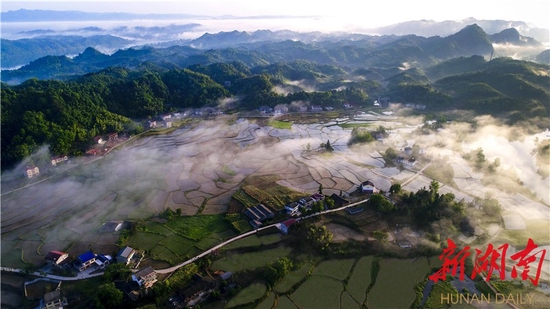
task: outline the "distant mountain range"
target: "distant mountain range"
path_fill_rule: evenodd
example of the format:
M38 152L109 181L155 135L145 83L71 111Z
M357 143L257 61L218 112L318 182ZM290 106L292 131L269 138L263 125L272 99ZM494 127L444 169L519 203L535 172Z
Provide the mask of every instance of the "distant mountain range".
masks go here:
M494 34L510 28L516 29L523 35L531 37L540 42L550 42L550 30L548 29L531 26L522 21L494 20L481 20L473 18L468 18L456 21L448 20L439 22L432 20L426 20L408 21L375 29L377 33L389 35L391 34L398 35L404 35L413 33L417 35L429 37L430 36L446 36L456 32L468 25L475 23L485 30L484 31L490 34Z
M305 33L286 30L275 31L261 30L252 32L240 31L221 32L214 34L206 33L195 39L165 41L146 45L159 49L174 46L188 46L196 50L197 55L201 50L231 48L243 48L254 50L261 46L288 40L296 41L325 49L337 49L347 46L357 50L362 57L373 58L384 48L394 56L396 61L411 60L431 64L438 60L459 56L467 56L475 54L488 55L492 52L492 43L513 45L519 47L532 47L531 61L545 48L537 40L521 35L514 27L489 36L479 25L469 25L456 33L445 37L425 37L413 35L398 36L394 35L375 36L360 34L311 32ZM73 35L68 36L58 35L43 35L30 38L15 40L1 39L2 52L1 57L3 69L16 68L45 56L75 56L90 47L107 54L111 54L121 49L132 47L141 49L139 42L155 40L156 33L180 33L195 28L198 24L188 24L184 25L172 25L164 27L120 27L116 29L122 36L99 34L104 30L95 26L79 29L91 35L87 36ZM346 56L346 65L353 65L352 61ZM399 53L410 53L405 57L400 57ZM329 61L325 58L324 62L338 63L341 61ZM494 56L506 56L506 54L497 54ZM36 33L49 33L45 30Z

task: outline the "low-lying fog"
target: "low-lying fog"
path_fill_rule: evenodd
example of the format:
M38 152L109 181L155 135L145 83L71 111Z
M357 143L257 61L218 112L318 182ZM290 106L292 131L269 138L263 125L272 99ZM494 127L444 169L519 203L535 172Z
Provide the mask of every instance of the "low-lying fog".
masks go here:
M76 166L81 160L73 157L65 175L40 182L12 193L3 192L1 216L3 257L14 249L23 249L31 260L40 260L37 249L29 250L38 241L46 244L41 249L58 250L65 248L68 243L96 242L88 237L100 229L103 223L112 220L140 219L162 212L165 208L180 209L185 215L222 213L226 211L230 198L239 188L243 180L250 175L278 175L281 183L296 190L314 193L322 183L325 194L354 191L360 183L370 179L380 188L387 191L392 183L405 181L415 173L386 167L382 154L386 147L394 147L398 152L407 146L417 145L435 158L443 157L461 173L455 172L456 184L470 182L476 185L456 188L442 183L442 192L453 192L459 198L471 199L489 193L498 198L529 201L537 210L535 215L542 214L548 218L547 207L536 200L549 204L549 179L539 176L532 152L536 143L550 138L550 132L526 133L525 128L507 127L488 117L476 118L477 127L462 123L450 123L442 130L424 136L415 130L424 124L421 119L392 117L373 114L372 129L384 124L392 133L386 140L369 145L347 147L352 129L343 129L334 122L322 124L294 124L291 130L263 126L247 120L224 116L215 121L203 121L194 127L181 129L170 134L141 138L92 163ZM507 193L495 187L485 187L479 180L484 177L483 171L474 171L473 164L467 162L461 155L482 147L488 163L499 157L501 164L496 173L513 166L524 185L536 194L535 201L518 193ZM3 173L2 178L4 182L23 175L23 166L32 162L26 161L14 170ZM321 155L317 148L328 140L335 149L331 155ZM424 185L422 176L410 183L411 188ZM44 148L34 159L39 156L48 156ZM523 201L516 207L528 207Z

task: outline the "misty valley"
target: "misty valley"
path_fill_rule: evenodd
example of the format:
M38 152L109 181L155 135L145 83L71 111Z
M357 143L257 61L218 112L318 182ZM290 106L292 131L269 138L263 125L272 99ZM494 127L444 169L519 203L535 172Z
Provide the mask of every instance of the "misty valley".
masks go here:
M440 302L440 295L462 295L497 300L499 295L518 295L514 303L492 304L469 303L465 308L497 308L511 304L524 308L547 308L550 301L550 254L538 255L537 285L516 274L512 254L523 251L530 240L541 250L550 251L550 67L546 45L498 22L479 21L445 36L332 34L288 31L224 32L177 40L175 34L197 30L198 24L138 28L116 28L125 36L105 36L105 29L89 27L74 36L74 29L48 36L41 30L30 38L2 39L2 63L18 69L2 70L1 99L2 152L1 225L2 308L22 308L143 308L464 308ZM442 253L450 240L473 253L460 266L468 278L449 273L439 282L428 279L443 268ZM474 249L498 248L509 245L506 267L475 273L478 266ZM532 29L528 34L544 39L544 34ZM537 263L533 262L529 279L534 278ZM53 45L59 51L41 55ZM81 36L82 32L95 33L93 38ZM153 35L164 30L163 41Z

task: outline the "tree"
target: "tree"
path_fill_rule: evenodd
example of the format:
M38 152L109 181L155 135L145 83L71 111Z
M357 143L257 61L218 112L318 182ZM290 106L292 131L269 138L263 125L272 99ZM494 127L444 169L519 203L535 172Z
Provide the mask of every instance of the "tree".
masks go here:
M322 251L326 249L331 242L333 238L333 234L324 226L311 226L308 231L307 237L308 243L312 244L315 248Z
M99 286L97 291L98 291L97 297L100 302L100 304L107 308L118 308L122 304L123 298L123 293L115 287L114 283L106 283Z
M325 149L328 151L333 151L334 149L331 145L329 140L327 140L327 143L325 145Z
M388 237L388 234L385 232L378 230L377 230L372 233L373 237L380 242L386 242Z
M323 185L321 184L319 184L319 189L318 187L319 194L323 194L323 191L322 193L323 189Z
M390 187L389 191L392 195L397 194L399 194L401 192L401 188L402 189L400 184L394 184Z
M328 197L327 196L324 200L325 204L327 205L328 209L334 209L335 207L335 202L332 198Z
M388 213L394 210L395 208L394 204L393 204L380 194L373 194L370 198L368 203L373 206L379 211L383 213Z
M486 160L485 156L481 147L478 147L476 151L475 163L476 167L478 170L482 168Z
M103 281L107 283L116 281L117 280L127 280L127 279L130 275L132 273L128 265L127 265L123 263L114 263L109 265L108 265L105 270L103 277Z
M323 205L324 204L320 201L318 201L314 203L312 207L312 212L315 213L320 212L324 210Z

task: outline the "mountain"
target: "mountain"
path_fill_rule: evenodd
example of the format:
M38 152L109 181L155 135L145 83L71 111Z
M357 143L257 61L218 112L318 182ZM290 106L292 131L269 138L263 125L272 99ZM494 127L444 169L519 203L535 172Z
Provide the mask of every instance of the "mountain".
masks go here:
M489 37L482 28L475 24L466 27L454 34L438 40L431 40L421 45L424 50L436 57L440 59L447 59L464 56L478 55L487 56L491 54L494 50Z
M532 38L521 35L517 29L513 28L508 28L498 33L491 35L490 38L493 43L502 44L506 44L506 43L514 45L523 46L542 46L541 43Z
M81 52L88 47L92 47L96 49L105 49L110 52L130 46L133 42L122 38L110 35L95 35L87 37L79 36L45 36L28 39L11 40L1 39L1 62L3 68L7 68L19 66L27 64L41 57L48 56L75 55Z
M550 50L546 50L540 53L540 54L536 56L536 61L539 63L543 64L550 65Z
M474 23L480 26L486 32L490 34L494 34L509 28L515 28L523 35L531 37L540 42L550 42L550 30L531 26L521 21L497 20L481 20L473 18L467 18L465 19L456 21L448 20L437 22L433 20L425 20L409 21L395 24L371 30L382 35L390 35L388 34L401 35L414 34L427 37L434 36L446 36L455 33L466 26Z
M495 115L506 113L512 113L511 119L538 117L548 117L550 109L550 90L548 86L550 82L550 67L531 62L514 60L509 58L498 58L487 62L479 67L478 70L467 73L449 76L439 80L434 83L435 88L453 96L455 108L476 110L481 113L489 113Z

